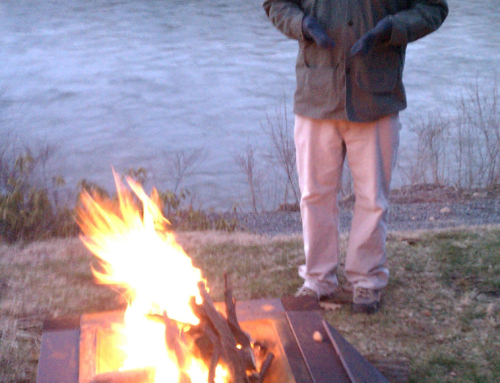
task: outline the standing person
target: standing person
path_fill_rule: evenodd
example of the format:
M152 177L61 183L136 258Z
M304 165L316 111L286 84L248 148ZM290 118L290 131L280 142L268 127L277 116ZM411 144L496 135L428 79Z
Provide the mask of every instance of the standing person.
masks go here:
M353 312L374 313L380 308L381 290L388 284L389 272L386 263L386 220L392 170L396 160L399 143L399 112L407 106L402 78L407 44L437 30L448 15L448 6L445 0L265 0L263 6L272 23L283 33L299 42L299 50L296 65L297 86L294 98L295 128L294 134L301 199L301 212L306 263L299 268L299 273L305 282L296 295L310 295L322 301L344 302L352 300ZM337 201L343 165L346 155L352 175L355 198L354 210L346 257L345 272L350 287L347 291L350 295L346 301L346 289L339 286L336 274L339 266L339 210Z

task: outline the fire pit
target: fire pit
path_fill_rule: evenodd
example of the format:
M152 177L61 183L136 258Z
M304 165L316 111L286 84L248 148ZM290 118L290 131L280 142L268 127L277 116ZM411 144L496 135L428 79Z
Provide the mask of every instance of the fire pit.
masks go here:
M79 218L83 233L82 240L100 262L92 268L97 283L108 284L120 289L130 304L126 311L89 314L76 318L49 320L44 324L37 383L49 383L253 383L385 382L385 378L321 318L318 302L306 297L240 302L237 306L226 278L224 303L213 303L200 270L195 268L166 226L169 222L162 216L155 191L150 199L137 183L127 180L135 195L128 193L115 176L118 190L117 202L112 207L111 201L97 201L87 193L83 195ZM143 204L141 210L137 206L138 200Z
M278 299L244 301L237 304L237 313L242 329L250 335L256 345L257 363L259 368L271 353L274 357L263 378L262 383L281 383L388 382L383 375L364 358L331 326L322 319L320 308L315 302L304 298L283 297ZM123 321L124 312L104 312L106 313L87 314L74 318L65 318L45 321L44 325L37 383L90 383L97 377L102 376L100 382L153 382L147 372L140 371L133 375L109 374L106 381L106 374L115 371L119 363L116 359L116 353L120 353L115 342L118 335L113 328L115 324ZM221 311L225 309L224 303L215 303L215 307ZM314 332L320 333L319 341L314 339Z

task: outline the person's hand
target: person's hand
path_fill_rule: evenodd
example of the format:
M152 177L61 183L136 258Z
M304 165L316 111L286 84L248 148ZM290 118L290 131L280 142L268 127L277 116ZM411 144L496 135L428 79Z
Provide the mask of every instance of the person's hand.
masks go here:
M302 30L304 35L306 39L314 41L319 47L327 49L333 49L335 45L334 41L327 35L326 31L313 16L306 15L303 19L302 24Z
M373 48L377 43L382 43L387 41L391 38L392 30L393 25L390 17L385 17L377 23L375 27L370 30L355 43L351 49L349 55L352 57L357 55L362 56L366 56Z

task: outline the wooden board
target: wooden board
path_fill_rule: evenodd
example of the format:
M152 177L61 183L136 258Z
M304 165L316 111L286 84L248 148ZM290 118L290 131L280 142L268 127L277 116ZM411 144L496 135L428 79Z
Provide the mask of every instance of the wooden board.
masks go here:
M335 382L342 383L351 383L351 381L324 328L322 323L323 319L319 312L315 311L291 311L286 313L289 322L309 371L314 383L331 383ZM317 342L313 337L314 332L319 332L323 341Z
M80 339L79 317L74 317L70 318L62 318L58 320L51 320L44 322L43 329L41 347L37 375L37 383L78 383L79 353L79 337Z

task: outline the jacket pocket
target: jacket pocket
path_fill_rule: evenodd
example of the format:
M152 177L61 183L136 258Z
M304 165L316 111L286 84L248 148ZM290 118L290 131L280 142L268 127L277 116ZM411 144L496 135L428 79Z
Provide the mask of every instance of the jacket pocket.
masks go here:
M331 67L336 65L334 64L339 62L338 53L336 49L332 50L318 47L316 44L317 43L306 41L300 48L299 52L300 62L307 67L313 68L318 67Z
M401 75L403 67L400 50L387 45L381 45L374 48L366 58L357 58L356 66L357 70L356 75L356 82L359 87L364 90L375 93L385 93L392 92L401 81Z
M308 105L325 110L333 110L337 107L339 100L339 92L337 67L330 66L328 67L313 67L299 66L296 68L297 84L297 90L295 96L296 103Z

